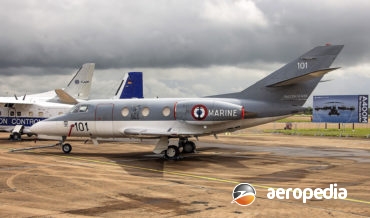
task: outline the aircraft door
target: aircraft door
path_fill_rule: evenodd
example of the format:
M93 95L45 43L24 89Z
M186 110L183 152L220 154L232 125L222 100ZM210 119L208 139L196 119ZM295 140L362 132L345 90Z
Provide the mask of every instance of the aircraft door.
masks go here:
M98 104L95 111L95 130L97 135L105 135L109 136L113 134L113 111L114 105L109 103L105 104Z
M190 111L187 109L187 105L185 104L184 104L178 103L180 104L176 104L176 113L175 115L177 120L185 120L187 111Z

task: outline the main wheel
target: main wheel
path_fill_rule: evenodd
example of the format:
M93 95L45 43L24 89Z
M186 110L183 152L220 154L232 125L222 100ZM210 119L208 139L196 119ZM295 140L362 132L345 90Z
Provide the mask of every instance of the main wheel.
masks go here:
M19 141L17 140L21 140L21 134L16 132L15 131L12 135L12 140Z
M67 144L63 144L62 147L62 151L67 154L68 153L70 153L72 149L72 146L70 144L66 143Z
M179 156L179 150L177 146L171 145L170 145L165 152L165 154L166 158L173 159Z
M181 152L186 153L194 153L196 147L194 142L190 141L189 141L183 144L183 151Z

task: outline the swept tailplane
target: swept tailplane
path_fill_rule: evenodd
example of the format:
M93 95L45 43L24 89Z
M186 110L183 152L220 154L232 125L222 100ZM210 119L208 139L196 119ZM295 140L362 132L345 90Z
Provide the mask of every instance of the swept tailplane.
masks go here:
M320 46L316 47L287 64L266 77L255 83L255 84L240 92L220 95L211 96L209 97L226 98L232 98L247 99L296 106L301 106L304 104L324 75L329 72L339 68L330 68L330 66L342 49L344 45L328 45L324 46Z

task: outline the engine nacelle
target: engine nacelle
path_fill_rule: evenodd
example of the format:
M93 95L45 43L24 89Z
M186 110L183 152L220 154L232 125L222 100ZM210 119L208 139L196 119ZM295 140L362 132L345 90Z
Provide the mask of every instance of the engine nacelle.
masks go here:
M235 104L226 102L211 100L198 101L192 100L188 100L190 101L185 101L177 102L175 106L175 119L179 120L183 120L188 123L202 125L206 124L210 124L220 122L225 122L235 120L239 120L244 118L244 107L240 105Z

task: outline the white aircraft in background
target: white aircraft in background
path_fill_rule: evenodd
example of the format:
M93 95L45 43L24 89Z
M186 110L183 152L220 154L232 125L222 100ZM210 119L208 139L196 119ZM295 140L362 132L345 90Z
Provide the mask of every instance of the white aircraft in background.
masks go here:
M20 140L22 134L32 135L29 129L34 123L52 116L64 114L66 112L75 104L81 101L88 100L91 88L92 78L95 66L95 63L86 63L75 74L65 89L58 89L46 92L17 97L15 94L14 97L0 97L0 131L11 132L10 139Z
M30 137L33 133L28 128L38 121L54 116L63 114L70 110L72 106L82 101L88 100L91 88L92 78L95 66L95 63L86 63L78 70L65 89L56 89L53 91L29 95L9 97L0 97L0 131L11 132L10 139L16 140L20 140L22 134L26 134ZM126 98L143 98L143 87L142 72L128 72L124 77L113 99Z

